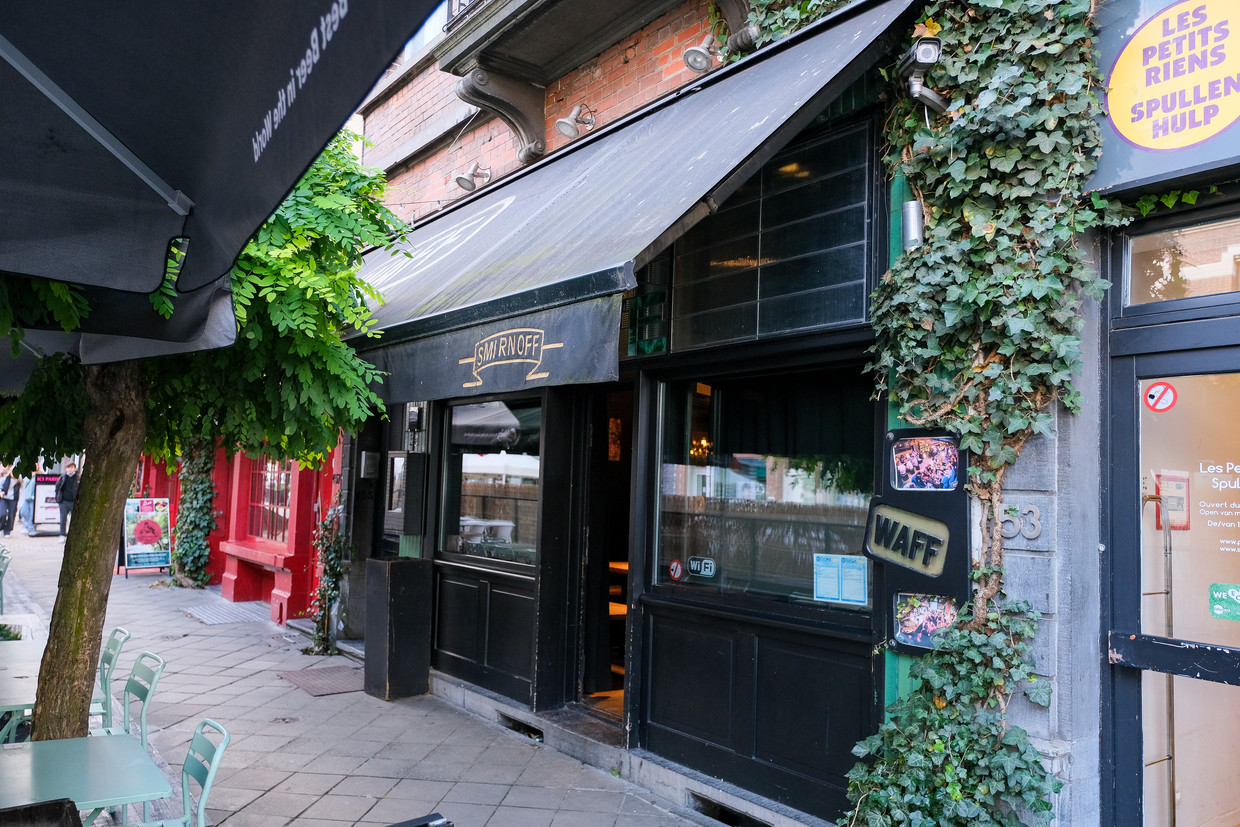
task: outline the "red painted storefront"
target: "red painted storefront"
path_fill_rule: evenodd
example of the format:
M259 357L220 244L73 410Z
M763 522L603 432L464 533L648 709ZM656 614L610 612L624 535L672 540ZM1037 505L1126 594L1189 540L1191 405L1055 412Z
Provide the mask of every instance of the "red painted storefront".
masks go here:
M229 601L262 601L269 604L271 620L283 624L289 619L308 616L317 582L317 564L312 543L315 526L337 495L340 466L340 450L333 450L321 469L300 468L294 463L278 463L237 454L230 459L221 448L216 455L214 477L217 527L209 536L209 585L221 584L223 594ZM144 456L137 471L138 490L144 496L169 498L172 518L175 526L180 481L160 464Z

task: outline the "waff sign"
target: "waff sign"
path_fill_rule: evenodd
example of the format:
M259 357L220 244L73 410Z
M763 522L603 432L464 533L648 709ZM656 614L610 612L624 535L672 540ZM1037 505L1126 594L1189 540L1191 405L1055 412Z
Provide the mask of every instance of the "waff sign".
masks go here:
M870 512L865 538L865 550L869 556L933 577L939 577L944 569L950 534L948 526L937 520L883 503L876 503Z

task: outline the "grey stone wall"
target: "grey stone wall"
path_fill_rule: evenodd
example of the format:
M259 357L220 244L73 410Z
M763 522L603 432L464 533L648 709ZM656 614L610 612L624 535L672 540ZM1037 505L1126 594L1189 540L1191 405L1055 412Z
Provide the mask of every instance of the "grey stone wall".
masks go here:
M1005 541L1008 597L1027 600L1043 615L1034 646L1037 673L1053 683L1053 699L1049 709L1037 708L1020 695L1011 705L1012 721L1028 731L1064 785L1056 803L1057 824L1067 827L1096 827L1100 822L1099 754L1101 673L1100 526L1102 386L1101 308L1093 301L1086 306L1082 372L1076 381L1081 393L1081 413L1074 415L1059 406L1054 436L1033 438L1005 479L1005 504L1020 509L1024 531Z

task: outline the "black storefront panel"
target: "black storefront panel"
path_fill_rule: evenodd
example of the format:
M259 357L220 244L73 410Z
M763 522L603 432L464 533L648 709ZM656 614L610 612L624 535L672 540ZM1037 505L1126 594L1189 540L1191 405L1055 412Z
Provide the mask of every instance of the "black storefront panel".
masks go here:
M445 673L524 703L530 700L533 677L533 636L530 631L535 628L535 606L533 580L479 568L441 563L436 565L436 602L435 640L432 666Z
M651 682L645 746L653 752L795 808L825 818L833 818L846 808L847 771L853 766L852 746L872 728L871 703L876 689L867 642L832 637L815 630L802 630L768 619L689 611L661 601L649 602L646 641L647 667L657 678Z

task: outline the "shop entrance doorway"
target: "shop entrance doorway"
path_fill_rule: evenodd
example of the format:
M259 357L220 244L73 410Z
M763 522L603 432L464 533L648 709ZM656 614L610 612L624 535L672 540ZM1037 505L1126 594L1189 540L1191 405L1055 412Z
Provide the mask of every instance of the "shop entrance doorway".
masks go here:
M586 463L586 501L584 553L582 569L582 619L579 646L579 700L593 712L611 720L621 721L624 708L626 642L628 637L630 496L632 476L633 390L628 384L597 389L589 398Z
M1112 383L1115 428L1111 486L1113 595L1108 647L1114 703L1111 725L1116 775L1113 823L1205 827L1240 824L1240 787L1233 782L1240 761L1240 639L1240 435L1235 412L1240 409L1240 349L1216 349L1130 357L1116 360Z

